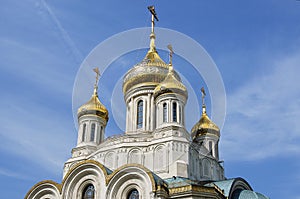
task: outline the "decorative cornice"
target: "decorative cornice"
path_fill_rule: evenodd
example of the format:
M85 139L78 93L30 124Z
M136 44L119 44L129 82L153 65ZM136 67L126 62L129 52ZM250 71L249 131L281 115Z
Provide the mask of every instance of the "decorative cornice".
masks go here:
M217 186L212 187L208 187L195 185L189 185L185 186L173 188L170 188L169 191L170 196L173 195L178 194L182 194L186 192L206 193L213 194L219 194L225 197L223 191L216 187Z

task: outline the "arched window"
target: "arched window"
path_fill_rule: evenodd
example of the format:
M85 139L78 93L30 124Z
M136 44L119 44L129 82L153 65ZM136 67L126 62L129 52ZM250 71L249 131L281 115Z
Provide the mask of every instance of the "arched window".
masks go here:
M143 127L143 102L144 101L140 100L137 105L137 127L138 129Z
M91 132L90 141L94 141L95 135L95 124L94 122L91 126Z
M167 122L167 105L165 102L163 105L163 122Z
M94 186L90 184L90 185L87 186L84 190L82 199L94 199L95 197L95 190Z
M139 199L139 192L135 189L134 189L130 191L128 195L127 199Z
M172 113L173 117L173 122L177 122L177 103L175 102L173 102L173 106L172 111L173 109Z
M86 141L85 140L86 128L86 124L83 124L82 137L82 142Z

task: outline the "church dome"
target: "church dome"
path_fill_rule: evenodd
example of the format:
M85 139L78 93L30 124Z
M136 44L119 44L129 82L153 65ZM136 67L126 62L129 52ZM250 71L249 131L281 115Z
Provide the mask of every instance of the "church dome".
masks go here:
M81 106L78 110L77 114L78 118L79 118L85 115L96 115L102 118L107 121L108 121L108 111L105 106L101 103L98 97L97 91L97 87L95 87L94 90L94 92L90 100L86 103Z
M202 136L208 134L212 134L217 136L220 137L220 130L218 126L214 123L211 120L206 113L205 108L200 119L194 126L191 131L192 133L191 135L193 140L200 136Z
M150 48L145 57L141 62L137 64L125 74L123 81L123 92L124 94L131 89L140 86L157 86L157 84L163 81L166 77L168 73L168 69L169 67L160 57L156 49L155 44L155 35L153 31L150 35ZM179 75L175 71L174 75L179 81L180 79Z
M187 98L188 94L187 90L183 83L182 83L180 79L175 76L175 70L174 70L172 65L170 63L169 67L169 71L166 77L162 82L157 85L154 91L154 97L156 97L164 93L173 93L180 94Z

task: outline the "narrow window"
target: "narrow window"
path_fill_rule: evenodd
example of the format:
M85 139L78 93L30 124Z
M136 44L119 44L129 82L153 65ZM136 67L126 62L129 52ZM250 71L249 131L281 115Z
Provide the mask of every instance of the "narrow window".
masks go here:
M98 145L101 141L101 140L103 133L103 126L100 127L100 132L98 134Z
M165 102L163 105L163 122L167 122L167 105Z
M209 149L211 156L212 154L212 149L213 151L212 146L212 141L209 141Z
M83 193L83 195L82 199L94 199L95 195L95 190L93 185L88 185L85 189Z
M173 122L177 122L177 103L175 102L173 102Z
M143 102L141 99L138 103L137 108L137 127L138 129L143 127Z
M95 124L94 122L91 126L91 132L90 141L94 141L95 135Z
M139 192L135 189L134 189L130 191L128 195L127 199L139 199Z
M218 143L216 143L215 146L215 154L216 158L219 158L218 145Z
M179 121L177 122L182 123L181 121L182 119L181 120L182 116L181 111L181 107L180 104L178 108L179 112Z
M86 141L85 140L86 128L86 124L83 124L82 137L82 142Z

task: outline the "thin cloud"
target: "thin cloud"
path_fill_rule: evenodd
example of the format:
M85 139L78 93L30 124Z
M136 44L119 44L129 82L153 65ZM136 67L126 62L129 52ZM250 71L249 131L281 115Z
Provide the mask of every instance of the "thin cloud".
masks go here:
M15 171L9 170L4 168L0 168L0 176L5 176L21 180L26 180L30 179L30 177L26 175L23 174L25 173L20 174L22 173L18 173Z
M273 71L265 75L260 75L238 89L232 94L228 96L228 110L227 119L223 133L223 138L222 143L226 159L234 159L255 160L282 155L300 155L300 146L297 144L300 140L300 128L298 124L300 116L300 87L298 74L300 73L299 62L300 64L300 52L281 59L274 60L273 65Z
M0 47L0 51L6 52L7 56L3 56L2 72L7 74L12 75L20 81L24 81L27 83L32 82L35 87L46 88L50 91L65 95L70 94L71 90L70 90L72 79L73 78L70 74L63 71L64 69L53 70L53 64L60 65L67 65L68 63L64 62L53 53L48 52L45 48L41 47L28 46L24 43L12 39L4 38L0 38L0 43L2 44ZM15 59L17 55L18 59ZM39 62L40 64L35 63Z
M71 124L62 121L69 121L63 116L58 115L54 110L43 108L39 105L35 103L29 106L24 107L16 101L12 100L11 101L6 107L2 107L2 113L7 117L3 117L0 124L0 134L3 142L0 146L1 150L5 150L9 153L25 158L36 164L42 165L47 170L55 173L62 168L63 163L67 158L68 152L72 147L72 140L67 136L71 135L64 133L72 130L63 128ZM53 118L51 120L47 119L49 115ZM47 117L42 117L42 115L47 115Z
M39 1L41 6L39 11L47 13L55 24L63 40L68 48L70 48L70 49L74 56L75 60L79 63L81 63L83 59L84 58L82 54L76 46L75 44L67 32L58 19L55 14L45 0L41 0Z

